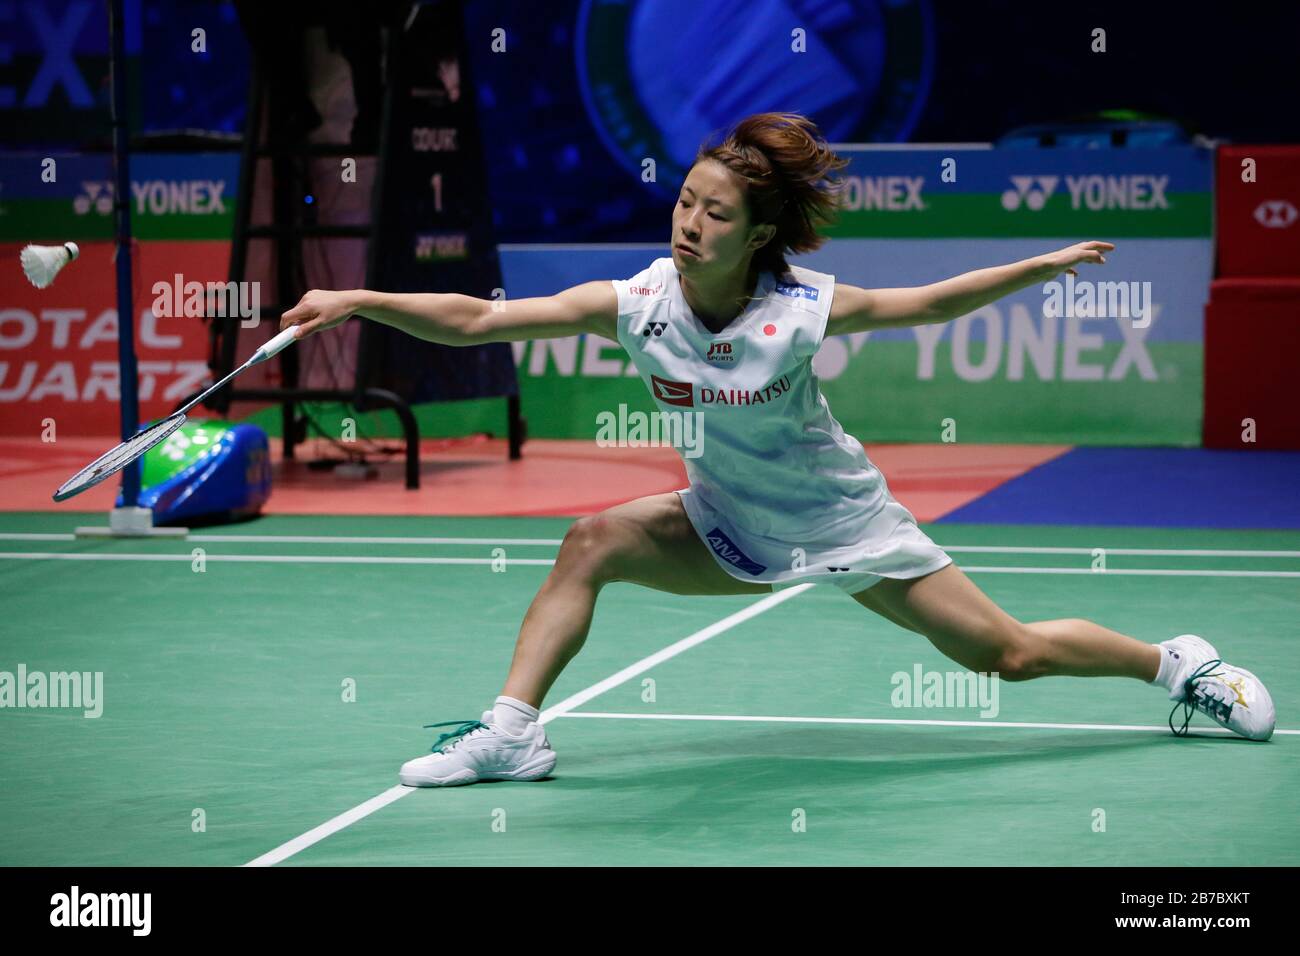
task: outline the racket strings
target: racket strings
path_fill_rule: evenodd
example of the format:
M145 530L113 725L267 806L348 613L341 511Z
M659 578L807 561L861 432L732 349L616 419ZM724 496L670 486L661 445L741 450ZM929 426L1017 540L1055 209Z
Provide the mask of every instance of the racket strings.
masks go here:
M55 500L61 500L111 476L154 446L163 441L186 421L185 414L177 414L161 420L111 449L75 475L58 490Z

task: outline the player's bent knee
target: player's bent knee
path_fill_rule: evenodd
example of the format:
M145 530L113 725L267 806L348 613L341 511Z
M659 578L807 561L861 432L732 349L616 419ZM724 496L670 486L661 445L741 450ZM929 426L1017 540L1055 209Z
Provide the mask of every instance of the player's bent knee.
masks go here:
M562 541L556 563L557 568L563 566L567 568L588 567L599 563L606 548L607 523L597 515L582 516L574 521L567 530Z
M612 580L617 559L624 535L616 522L601 513L582 517L576 520L565 534L556 563L556 568L564 572L577 573L594 580L605 581Z

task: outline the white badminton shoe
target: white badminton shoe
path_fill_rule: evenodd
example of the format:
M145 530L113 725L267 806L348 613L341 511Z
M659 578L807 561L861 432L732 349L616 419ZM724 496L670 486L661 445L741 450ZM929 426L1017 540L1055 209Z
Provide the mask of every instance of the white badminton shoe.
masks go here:
M1252 672L1223 662L1213 645L1195 635L1185 634L1161 643L1175 651L1181 659L1180 669L1174 681L1169 697L1177 703L1170 714L1169 725L1175 735L1186 736L1193 712L1199 711L1234 733L1252 740L1266 741L1272 736L1275 726L1275 708L1270 695L1264 685ZM1174 727L1174 716L1180 704L1184 709L1182 728Z
M478 721L453 721L425 726L432 727L456 725L456 729L440 735L430 754L408 761L399 770L399 780L403 785L415 787L457 786L485 780L533 781L546 776L555 768L557 757L541 724L535 721L528 723L521 735L513 736L493 720L493 710L487 710Z

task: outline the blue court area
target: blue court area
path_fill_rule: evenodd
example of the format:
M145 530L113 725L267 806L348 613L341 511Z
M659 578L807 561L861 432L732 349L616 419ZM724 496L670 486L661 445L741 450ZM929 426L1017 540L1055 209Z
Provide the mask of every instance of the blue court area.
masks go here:
M1077 448L1035 468L937 520L941 523L969 522L974 523L1094 525L1242 529L1300 529L1300 451L1244 451L1195 448Z

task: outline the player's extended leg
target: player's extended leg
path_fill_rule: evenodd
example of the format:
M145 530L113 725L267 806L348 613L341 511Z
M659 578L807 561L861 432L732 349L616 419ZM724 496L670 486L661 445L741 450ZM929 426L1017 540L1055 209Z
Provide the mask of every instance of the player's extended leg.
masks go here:
M1019 681L1046 676L1125 676L1164 686L1171 698L1203 711L1222 725L1252 739L1269 739L1274 725L1273 703L1262 683L1248 671L1222 663L1213 647L1195 635L1183 635L1153 646L1084 619L1072 618L1024 623L1011 616L988 597L953 563L936 572L914 579L885 579L852 597L862 605L930 640L946 656L974 672L997 673L1004 680Z
M694 529L676 492L643 497L577 520L567 532L551 572L538 593L523 620L503 694L539 707L557 676L584 644L598 593L605 584L622 580L670 593L688 595L771 593L770 586L739 581L721 569Z
M914 579L887 579L853 596L859 603L927 637L944 655L977 672L998 672L1002 679L1016 681L1045 676L1126 676L1149 682L1156 678L1161 656L1159 648L1082 619L1063 619L1022 624L996 604L953 563L936 572Z
M595 602L603 585L620 580L676 594L771 594L770 585L744 582L727 575L693 529L678 495L669 493L644 497L575 521L566 534L551 571L524 617L503 692L481 721L449 722L458 725L444 737L451 741L429 755L404 763L398 778L408 786L445 786L472 783L486 779L536 780L551 773L557 758L539 721L541 702L562 670L583 646L591 623Z

